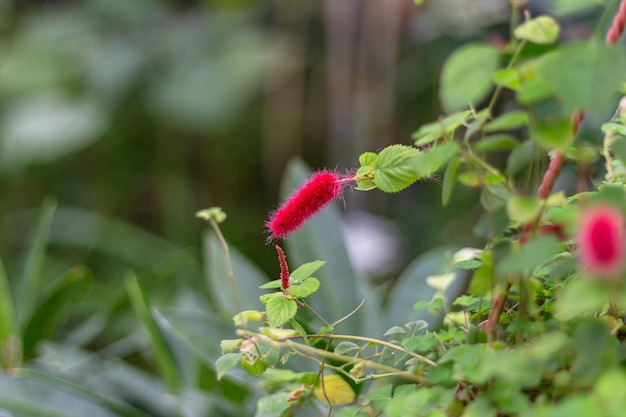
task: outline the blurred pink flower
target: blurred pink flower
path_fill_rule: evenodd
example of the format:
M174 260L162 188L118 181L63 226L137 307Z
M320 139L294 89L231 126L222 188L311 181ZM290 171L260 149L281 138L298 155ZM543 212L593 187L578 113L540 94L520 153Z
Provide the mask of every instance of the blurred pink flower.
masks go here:
M582 213L579 226L579 253L583 270L595 276L606 278L614 277L622 271L624 263L624 217L622 211L610 204L599 204L588 209Z

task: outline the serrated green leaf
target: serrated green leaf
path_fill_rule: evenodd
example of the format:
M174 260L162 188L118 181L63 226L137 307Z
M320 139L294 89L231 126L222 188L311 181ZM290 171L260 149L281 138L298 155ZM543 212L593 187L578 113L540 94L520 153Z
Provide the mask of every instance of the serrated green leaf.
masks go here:
M351 352L359 352L362 350L361 346L357 345L358 344L348 341L342 341L335 347L334 352L334 353L338 354L345 355Z
M258 288L262 289L274 289L281 288L282 284L281 278L276 280L274 280L262 285Z
M459 157L455 157L447 166L444 175L443 179L442 192L442 205L446 206L450 200L455 185L458 178L459 168L461 161Z
M418 175L415 169L415 159L421 152L417 149L412 147L401 145L392 145L384 149L378 154L377 163L377 167L374 173L374 183L381 191L393 193L402 190L410 185L418 179Z
M216 368L217 375L217 379L220 380L224 375L228 371L236 366L240 362L242 355L241 353L226 353L218 358L215 364Z
M267 369L267 365L259 359L253 360L249 359L246 355L241 355L241 364L242 368L252 376L257 377L261 375Z
M512 135L508 134L497 134L486 137L482 139L476 143L475 148L478 151L488 151L492 150L497 151L506 151L511 150L519 146L520 144L516 138Z
M364 152L366 153L362 153L359 157L359 162L362 167L367 166L375 166L377 158L377 154L373 152Z
M416 156L413 161L415 164L415 171L418 173L419 177L428 177L440 169L441 166L445 164L458 154L459 148L457 143L453 142L439 145L427 151L421 153Z
M471 105L477 106L487 95L492 87L492 74L498 69L500 53L496 47L484 44L470 44L456 50L446 61L442 69L440 96L444 108L449 112L456 111L467 108Z
M442 119L435 122L422 125L412 136L416 146L420 146L427 145L438 140L439 139L453 134L455 130L466 123L473 118L473 113L468 110L464 111L453 113Z
M317 261L310 262L303 264L291 273L291 277L296 284L306 279L318 270L325 265L325 261L315 260Z
M372 166L367 165L369 166L362 166L358 169L356 175L355 173L355 178L358 178L366 176L368 174L369 174L375 170L375 168L372 164Z
M488 123L485 127L485 132L492 132L504 130L511 130L520 128L529 125L529 117L527 112L519 110L507 113L499 117Z
M318 290L320 286L320 282L316 278L310 277L301 282L293 285L289 287L288 291L290 295L300 298L305 298L309 296Z
M266 305L266 313L269 324L273 327L280 327L294 317L297 311L297 303L292 299L286 297L279 293L280 296L275 296L268 299Z
M519 26L514 31L514 35L517 39L529 41L538 44L550 44L556 42L560 32L560 28L557 22L553 18L546 16L538 16L538 17L528 20Z
M538 123L532 126L530 131L531 137L535 142L541 145L545 148L550 149L556 148L557 149L564 150L571 146L574 133L574 128L570 118L559 118L552 120Z
M236 351L241 345L243 341L241 340L243 339L226 339L221 341L220 342L220 348L223 355L228 353L232 353Z
M513 196L507 201L507 213L510 219L523 224L533 221L537 218L542 208L541 202L538 198L533 196L529 197Z

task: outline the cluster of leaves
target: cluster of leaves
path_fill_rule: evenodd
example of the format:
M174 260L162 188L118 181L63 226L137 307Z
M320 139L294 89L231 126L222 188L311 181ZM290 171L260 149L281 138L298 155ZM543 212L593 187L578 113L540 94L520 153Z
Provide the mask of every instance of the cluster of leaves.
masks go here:
M510 45L500 48L487 44L468 44L449 56L441 78L441 100L448 114L436 122L421 127L413 137L416 146L392 145L377 153L367 152L359 157L360 166L354 178L360 191L376 189L394 193L444 168L442 204L450 203L456 183L480 189L480 201L486 213L474 230L487 241L484 249L458 252L450 273L430 276L426 281L435 290L432 298L415 303L414 308L424 319L389 328L382 338L336 334L335 324L325 320L304 299L320 287L318 279L303 293L280 292L261 297L267 309L251 312L262 325L254 331L239 314L239 340L228 345L218 363L221 375L240 361L246 370L252 361L267 369L260 381L273 393L258 402L257 416L284 416L300 406L326 406L323 412L341 417L377 415L396 416L500 416L621 415L626 402L614 393L626 387L624 311L626 307L626 284L618 280L599 281L581 271L574 249L579 206L601 201L623 208L626 202L624 183L624 119L621 107L602 129L606 135L586 142L576 136L579 125L570 117L573 112L588 108L604 114L613 110L626 67L626 55L620 47L608 46L594 39L558 47L559 25L552 17L539 16L516 26ZM597 189L567 196L561 191L544 198L530 196L542 178L522 180L527 167L558 151L581 168L581 173L600 171L595 175L580 178L587 183L602 183ZM270 367L286 364L294 356L312 361L319 367L316 373L277 370ZM451 297L449 292L465 270L470 273L464 295ZM515 109L495 117L495 105L506 91ZM310 311L325 324L316 331L311 331ZM305 283L297 269L291 279L294 286ZM502 151L508 152L504 168L499 159ZM606 173L595 162L604 158ZM264 288L281 287L276 280ZM494 90L485 108L478 109Z

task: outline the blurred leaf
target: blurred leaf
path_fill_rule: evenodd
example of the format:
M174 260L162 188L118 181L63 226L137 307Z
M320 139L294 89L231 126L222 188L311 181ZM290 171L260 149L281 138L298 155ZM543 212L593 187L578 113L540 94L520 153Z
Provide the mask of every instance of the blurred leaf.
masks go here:
M588 41L562 47L540 58L537 67L540 78L550 84L562 101L566 111L571 112L577 109L590 108L606 109L612 105L622 81L622 74L626 72L626 56L622 48L617 46L607 46L596 41Z
M106 126L104 116L106 112L95 103L90 101L72 99L58 95L44 95L14 103L3 113L0 132L1 161L4 167L14 168L34 162L48 162L81 149L95 142L104 131Z
M552 18L548 16L540 16L528 20L523 23L514 30L514 34L517 39L522 39L539 44L550 44L556 42L560 32L560 28L557 22Z
M530 133L532 139L539 144L546 148L551 149L555 148L560 150L564 150L570 146L573 140L574 130L573 124L569 118L559 118L550 121L540 122L535 125L531 126Z
M291 273L291 277L295 283L299 283L308 278L314 273L325 265L327 263L324 261L312 261L314 262L309 262L299 266L298 268Z
M428 177L438 171L442 165L447 164L449 160L456 156L458 154L459 148L458 144L453 142L438 145L426 151L417 154L413 160L415 166L415 170L420 177Z
M289 393L285 392L281 392L260 398L257 404L257 409L254 417L281 417L291 406L288 401Z
M619 159L626 164L626 138L617 136L611 139L609 147L612 153Z
M37 303L39 291L39 275L45 256L45 251L56 209L56 202L52 199L46 199L42 206L35 231L30 243L30 248L26 260L23 273L17 287L15 305L18 325L23 328L27 316L34 310Z
M0 262L0 351L5 351L7 341L8 343L10 337L16 333L15 328L15 315L12 295L7 275L1 260ZM0 367L6 368L9 364L4 363L6 359L3 354L0 358Z
M554 16L565 17L573 14L587 11L591 8L597 8L603 6L608 1L604 0L554 0L551 6L552 12Z
M266 305L266 313L269 324L273 327L280 327L291 319L297 313L297 305L294 300L286 297L280 293L277 293L276 296L273 296L268 299Z
M412 136L416 146L422 146L427 145L438 140L438 139L452 135L456 129L463 125L473 118L473 113L468 110L464 111L458 112L449 115L435 122L422 125Z
M355 399L355 393L349 384L339 375L331 374L333 375L324 375L320 384L314 391L316 398L325 403L335 405L340 405L352 403Z
M351 266L341 231L341 222L337 207L330 205L311 219L287 241L288 249L288 256L294 264L303 264L318 259L324 259L326 263L323 268L316 272L316 276L321 282L320 288L315 295L307 301L318 311L322 312L327 320L334 321L346 315L360 304L363 299L367 300L359 311L339 325L345 333L364 335L378 335L379 320L375 313L378 301L368 286L366 281L356 275ZM287 196L311 175L300 161L293 161L288 165L281 189L281 195Z
M521 86L520 72L518 68L504 68L496 71L493 76L493 80L496 85L500 85L513 90L518 90Z
M218 358L215 364L217 375L218 380L222 378L225 373L237 365L241 360L242 353L226 353Z
M22 339L23 356L27 359L33 356L38 342L43 339L49 338L54 334L55 328L62 312L70 306L82 300L87 296L93 285L93 275L84 267L81 266L72 268L68 271L63 278L37 308L33 314L25 324Z
M537 237L520 247L518 251L513 251L506 256L497 266L497 270L499 274L515 273L519 274L528 272L550 260L562 250L557 238L551 235L543 235Z
M528 112L520 110L521 111L513 111L502 115L485 125L485 132L493 132L503 130L511 130L520 128L529 125L529 119Z
M12 417L118 417L119 415L82 398L38 382L22 379L18 379L0 375L0 408L9 412Z
M512 196L507 202L507 211L509 218L522 224L528 223L537 219L542 207L541 201L536 197L530 197Z
M449 112L465 109L470 105L477 106L487 95L492 87L492 76L498 67L500 55L499 50L492 46L484 44L469 44L458 49L447 59L442 70L440 95L444 108Z
M375 166L377 158L377 154L373 152L364 152L366 153L362 153L359 157L359 162L361 166L361 167L370 166Z
M376 166L374 173L374 183L380 190L391 193L400 191L410 185L418 179L418 175L415 169L414 160L420 153L418 149L402 145L393 145L385 148L378 154Z
M511 197L511 193L507 187L500 183L493 184L486 184L486 186L482 188L480 195L480 201L483 207L488 211L492 211L504 206Z
M228 277L225 255L217 238L212 232L207 232L204 238L204 249L206 264L206 274L210 291L217 307L222 311L230 315L236 314L237 303L233 294L233 288ZM229 245L229 249L237 292L243 309L263 309L258 297L260 293L257 289L269 280L259 267L240 254L235 248Z
M144 293L136 277L132 275L126 279L126 289L137 318L147 332L162 376L173 391L177 391L181 384L179 370L172 353L150 312L150 309Z
M506 173L509 175L513 175L520 171L532 162L545 156L543 150L532 141L525 141L519 146L512 150L508 157L507 162Z
M584 314L600 311L610 298L609 287L603 283L593 279L589 279L582 277L571 281L560 293L555 306L556 315L560 320L567 321Z
M459 158L455 157L447 166L444 174L442 189L442 205L446 206L450 200L455 185L457 180L459 171L459 167L461 162Z
M490 151L488 150L505 151L512 150L520 145L520 143L513 135L507 134L497 134L495 135L487 136L476 143L475 149L479 151Z

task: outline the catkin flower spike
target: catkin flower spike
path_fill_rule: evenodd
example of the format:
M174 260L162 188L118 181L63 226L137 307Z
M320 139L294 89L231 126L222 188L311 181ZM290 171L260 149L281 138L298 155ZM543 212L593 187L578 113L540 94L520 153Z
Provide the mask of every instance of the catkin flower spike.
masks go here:
M280 271L281 289L286 293L289 287L289 282L290 276L289 269L285 254L280 246L276 245L275 247L277 251L278 255L279 263L280 267Z
M344 177L338 173L333 171L320 171L315 173L279 207L276 211L272 213L266 224L269 234L268 241L284 238L298 229L310 218L328 204L342 195L343 188L350 179Z

